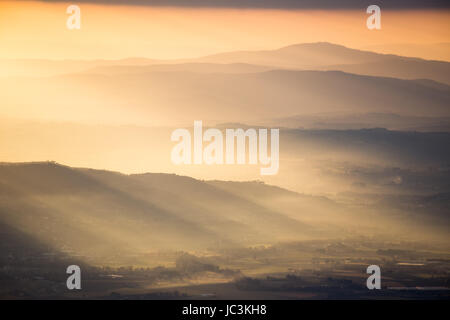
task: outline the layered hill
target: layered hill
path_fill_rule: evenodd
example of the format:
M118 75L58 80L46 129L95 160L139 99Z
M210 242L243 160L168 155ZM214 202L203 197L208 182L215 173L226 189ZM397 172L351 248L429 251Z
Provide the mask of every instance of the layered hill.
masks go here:
M272 69L311 70L333 70L359 74L386 77L395 77L403 79L428 79L444 83L450 84L450 63L445 61L437 61L390 54L384 54L354 49L335 44L324 42L310 43L296 44L272 50L226 52L192 59L159 60L144 58L132 58L117 60L6 60L0 60L1 71L0 76L48 76L82 72L107 74L126 73L139 73L153 71L181 71L190 70L194 72L224 72L241 73Z
M88 74L69 75L38 79L28 78L0 79L0 99L4 102L2 114L41 118L76 121L94 121L130 123L175 124L182 122L192 123L194 119L225 122L238 120L243 122L252 123L261 120L324 112L345 113L393 113L405 116L449 117L450 87L429 81L411 80L355 75L337 71L302 71L277 70L264 72L236 74L222 73L161 72L110 75ZM18 81L22 85L19 91L16 85Z
M0 233L4 241L12 241L11 245L23 245L33 239L42 248L59 251L74 257L105 263L109 261L125 261L133 257L144 257L151 252L176 251L218 251L233 248L273 244L278 242L317 239L331 239L361 235L381 234L394 237L397 229L420 228L420 237L426 237L430 227L441 229L438 225L430 225L433 215L427 216L427 212L408 212L407 202L382 198L382 206L398 206L396 214L402 223L398 226L397 218L366 206L364 213L322 197L304 195L256 182L201 181L187 177L167 174L144 174L126 175L109 171L73 168L50 162L35 163L4 163L0 165ZM437 205L446 199L449 195L443 194L416 200L434 208L443 208ZM448 221L448 213L443 209L434 221ZM405 215L399 212L407 212L410 220L405 220Z
M202 250L272 243L278 241L321 237L319 226L313 226L301 221L301 211L295 217L257 202L236 192L219 188L213 184L186 177L164 174L126 175L114 172L88 169L76 169L49 162L40 163L0 164L0 221L3 225L36 239L48 246L80 255L111 258L121 254L130 255L163 250ZM301 201L300 195L280 189L271 196L284 195ZM254 188L260 188L258 183L253 183ZM250 183L249 190L253 188Z

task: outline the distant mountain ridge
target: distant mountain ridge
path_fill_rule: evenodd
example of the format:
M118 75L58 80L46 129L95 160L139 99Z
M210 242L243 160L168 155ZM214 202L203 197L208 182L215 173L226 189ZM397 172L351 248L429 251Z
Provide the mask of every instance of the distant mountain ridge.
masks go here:
M384 55L371 52L347 48L347 47L326 42L319 42L317 43L309 43L289 45L275 50L247 51L238 51L215 54L196 59L204 62L227 63L233 63L237 62L258 64L289 68L312 68L320 66L339 64L350 64L371 62L380 60Z
M32 78L0 79L0 100L6 101L3 113L16 114L25 109L16 106L35 106L39 111L39 115L58 120L82 121L103 118L106 122L116 114L117 121L141 124L143 119L151 120L155 123L167 123L168 118L173 124L198 119L209 121L254 123L260 120L271 118L279 118L324 112L379 113L394 113L404 116L449 117L450 93L449 86L422 80L403 80L392 78L358 75L335 71L307 71L275 70L263 72L241 73L151 72L147 73L106 75L100 74L75 74L39 79ZM21 81L21 90L17 92L16 81Z
M244 68L242 65L252 65L252 70L266 71L268 69L319 70L335 70L366 75L393 77L404 79L429 79L444 83L450 84L450 62L435 61L406 57L390 54L384 54L348 48L344 46L325 42L296 44L273 50L247 51L239 51L220 53L202 57L189 59L159 60L143 58L134 58L111 61L105 60L80 61L74 60L61 61L41 60L0 60L0 64L3 76L22 75L48 76L67 73L88 72L96 72L100 66L102 73L114 73L117 68L122 73L127 73L125 66L130 66L130 73L138 73L138 67L160 65L156 67L161 71L186 70L186 64L210 64L211 69L220 72L229 68L219 65L228 64L234 65L234 72L245 73L249 67ZM236 68L236 64L242 64L240 68ZM149 69L143 68L146 73ZM220 66L212 66L216 63ZM204 66L201 72L205 72Z
M344 46L323 42L314 43L297 44L281 48L276 50L231 52L213 55L201 58L196 60L204 62L217 63L234 63L238 62L270 66L289 69L331 70L335 70L366 75L395 77L405 79L417 79L424 78L450 84L450 63L441 61L431 61L418 58L412 58L389 54L382 54L366 51L348 48Z

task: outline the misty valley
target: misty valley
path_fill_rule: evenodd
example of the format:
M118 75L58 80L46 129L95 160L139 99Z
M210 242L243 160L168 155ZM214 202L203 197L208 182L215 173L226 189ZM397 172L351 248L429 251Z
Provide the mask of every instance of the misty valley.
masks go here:
M450 263L445 229L440 231L434 219L410 216L412 202L407 210L398 208L394 217L369 214L382 208L380 204L366 205L365 211L357 210L357 205L301 194L258 182L237 182L205 181L169 174L138 174L126 175L109 171L73 168L49 162L0 165L1 259L0 280L2 284L0 294L5 297L29 298L161 299L259 298L263 299L372 298L445 298L448 294ZM380 265L383 277L382 285L385 290L374 292L366 289L366 267L373 264ZM82 290L75 292L67 290L65 283L67 265L78 264L82 271ZM422 232L423 242L414 233L420 223L422 230L430 229L430 235ZM417 203L417 210L429 201Z
M268 144L268 129L258 129L250 128L244 131L242 128L225 130L225 140L221 130L214 128L208 128L203 135L202 121L194 121L194 135L192 143L189 130L180 128L173 131L171 135L171 140L179 142L173 148L171 154L171 159L174 164L194 164L198 165L204 163L209 165L216 164L224 164L231 165L236 163L240 165L245 164L248 157L248 164L255 165L259 162L263 165L270 165L260 169L261 175L273 175L278 172L279 164L279 129L270 129L270 147ZM248 137L248 145L245 143ZM203 150L204 142L206 145ZM248 156L246 151L248 147Z
M292 45L270 50L226 52L202 57L173 60L134 58L119 60L0 60L0 299L330 299L450 299L450 63L365 51L325 42ZM68 265L81 269L81 289L66 287ZM368 266L380 266L381 289L368 290Z

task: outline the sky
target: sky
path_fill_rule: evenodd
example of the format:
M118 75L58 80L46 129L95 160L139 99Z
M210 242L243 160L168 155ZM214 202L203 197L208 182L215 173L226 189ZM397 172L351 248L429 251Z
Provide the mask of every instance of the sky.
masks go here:
M180 7L190 7L197 8L201 7L216 8L260 8L293 9L360 9L366 7L371 4L376 4L388 9L416 9L439 8L450 8L450 4L445 0L379 0L375 3L370 1L354 0L258 0L78 0L77 3L117 4L131 4L135 5L159 7L163 6ZM41 2L51 3L60 2L68 2L63 0L45 0Z
M450 11L444 1L407 1L397 0L386 2L386 10L382 8L382 30L370 30L365 27L368 15L358 2L351 0L338 2L347 9L336 10L334 1L296 1L292 0L272 1L227 1L225 6L222 0L208 1L214 5L205 6L203 0L195 1L174 0L164 1L167 6L159 6L161 1L146 2L142 1L115 1L108 3L134 3L138 5L104 5L105 1L78 1L81 11L81 30L67 30L66 25L68 3L57 1L0 1L0 40L2 47L0 58L86 59L118 59L132 57L143 57L159 59L191 58L225 51L273 49L297 43L325 41L362 49L372 46L406 44L428 45L450 41Z

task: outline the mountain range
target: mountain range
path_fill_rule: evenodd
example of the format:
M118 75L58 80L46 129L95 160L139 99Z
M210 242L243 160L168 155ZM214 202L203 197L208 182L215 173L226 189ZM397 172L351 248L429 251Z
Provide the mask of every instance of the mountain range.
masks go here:
M195 67L205 72L214 72L229 68L235 72L247 72L253 70L280 69L309 70L330 70L385 77L395 77L403 79L430 79L450 85L450 62L436 61L406 57L390 54L384 54L348 48L340 45L324 42L291 45L274 50L226 52L192 59L159 60L144 58L133 58L118 60L93 60L89 61L77 60L15 60L11 59L1 60L0 64L3 76L24 75L45 76L69 73L83 72L96 73L130 73L154 71L181 71L189 69L195 72ZM209 64L209 68L199 66L187 67L186 64ZM232 64L228 67L219 66L223 64ZM146 67L138 71L139 67Z
M258 182L202 181L187 177L168 174L140 174L126 175L116 172L69 167L50 162L35 163L0 163L0 224L7 229L16 231L49 247L74 256L93 257L102 263L109 259L118 259L124 261L126 257L164 250L174 251L207 250L215 251L289 241L383 234L389 237L395 235L398 230L418 227L416 223L420 221L421 238L434 229L433 237L446 233L439 225L448 217L442 216L437 220L421 214L416 217L409 212L409 222L397 211L397 217L381 214L367 207L363 216L356 210L323 197L304 195ZM432 198L426 197L422 201L442 203L442 196ZM382 228L386 223L390 223L390 232Z

